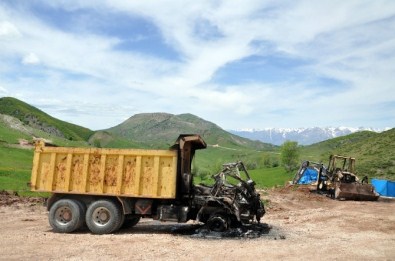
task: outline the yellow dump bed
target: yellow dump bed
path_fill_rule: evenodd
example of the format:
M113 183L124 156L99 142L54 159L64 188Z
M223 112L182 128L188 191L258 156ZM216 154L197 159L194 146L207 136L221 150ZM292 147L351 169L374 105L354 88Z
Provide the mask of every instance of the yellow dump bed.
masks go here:
M176 198L177 150L157 150L121 149L77 148L55 147L47 147L41 142L36 145L34 156L31 180L31 191L79 194L106 195L129 197L160 198Z

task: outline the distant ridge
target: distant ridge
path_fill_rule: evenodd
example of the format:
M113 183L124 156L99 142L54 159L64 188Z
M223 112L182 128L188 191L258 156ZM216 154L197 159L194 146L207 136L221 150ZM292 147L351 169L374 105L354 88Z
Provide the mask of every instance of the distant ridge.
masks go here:
M175 141L179 134L186 134L191 133L200 134L208 144L217 145L233 148L234 147L248 147L262 150L274 148L274 145L249 140L230 133L224 130L215 124L189 113L176 115L165 113L142 113L134 115L122 123L114 127L104 130L110 133L126 139L138 141L143 143L151 147L163 144L171 145Z
M370 128L362 127L358 128L344 127L327 127L323 128L317 127L311 128L276 128L254 129L230 130L230 132L236 135L247 138L253 140L258 140L263 142L270 143L276 145L281 145L284 141L289 140L296 141L302 145L308 145L330 139L347 135L353 133L361 131L365 131L382 132L391 128L379 129Z

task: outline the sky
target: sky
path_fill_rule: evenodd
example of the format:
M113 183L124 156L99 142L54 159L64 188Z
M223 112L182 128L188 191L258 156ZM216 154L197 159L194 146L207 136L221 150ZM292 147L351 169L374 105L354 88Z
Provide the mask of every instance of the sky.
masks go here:
M307 1L283 0L187 1L61 0L57 1L21 0L0 0L0 97L10 96L20 99L55 117L95 130L108 128L117 125L137 113L162 112L174 114L191 113L216 124L225 129L321 127L338 126L383 128L395 126L395 1L333 0Z

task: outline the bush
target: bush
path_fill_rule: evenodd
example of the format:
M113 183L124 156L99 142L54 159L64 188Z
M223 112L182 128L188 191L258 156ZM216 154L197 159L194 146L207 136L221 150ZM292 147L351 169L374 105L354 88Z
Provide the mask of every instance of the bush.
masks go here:
M283 165L287 172L290 172L297 169L298 168L299 158L299 152L298 143L293 141L285 141L281 147L281 161Z

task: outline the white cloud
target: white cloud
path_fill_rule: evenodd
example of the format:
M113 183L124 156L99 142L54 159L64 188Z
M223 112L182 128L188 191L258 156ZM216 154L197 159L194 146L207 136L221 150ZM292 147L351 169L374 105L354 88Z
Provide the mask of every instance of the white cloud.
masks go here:
M30 53L26 55L25 55L22 60L22 64L29 65L29 64L33 65L38 64L40 63L40 59L38 57L35 53Z
M395 46L394 23L395 1L284 1L202 1L191 3L180 1L81 1L73 0L48 3L58 9L76 10L83 9L105 14L109 11L144 18L158 28L164 40L163 44L171 46L180 57L174 61L131 51L123 52L115 49L122 39L91 31L82 24L78 30L63 31L41 20L27 11L3 11L6 22L0 22L0 39L7 37L10 41L0 43L0 73L19 70L12 62L15 57L23 57L22 64L43 64L39 72L42 79L34 79L29 75L20 79L0 80L1 84L25 93L32 100L42 94L34 94L37 89L44 90L49 97L61 97L60 103L75 108L78 104L84 112L96 108L102 113L114 104L133 104L133 108L127 107L128 112L116 114L123 118L136 112L163 111L173 113L190 112L213 121L224 127L231 128L237 121L228 115L238 115L243 121L244 127L262 128L269 125L282 124L286 127L303 124L326 123L319 117L327 114L329 108L337 114L347 111L375 118L370 107L395 100L394 82ZM301 65L296 69L288 67L304 76L275 82L257 77L244 84L211 82L219 70L252 55L262 56L270 63L267 57L279 55L297 60L309 61L306 65ZM332 88L317 81L321 78L329 78L344 84L345 89L340 92L328 92L322 97L322 88ZM325 118L332 125L350 125L341 117L333 115ZM97 122L84 116L85 126L97 126ZM145 39L141 33L128 39ZM302 121L307 116L314 118L313 123ZM37 88L34 92L30 90L31 86ZM105 128L111 125L102 123ZM118 110L126 109L123 105Z
M0 95L3 96L7 95L8 94L8 90L5 88L1 86L0 87Z
M8 39L17 38L21 36L21 34L15 25L7 21L0 21L0 39Z

